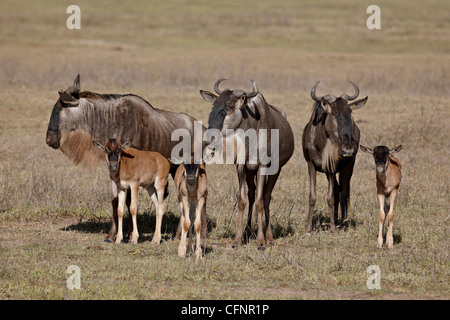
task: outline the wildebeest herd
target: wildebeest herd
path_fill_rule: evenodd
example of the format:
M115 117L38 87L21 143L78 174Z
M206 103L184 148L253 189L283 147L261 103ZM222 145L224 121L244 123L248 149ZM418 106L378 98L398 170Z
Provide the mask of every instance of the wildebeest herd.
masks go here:
M46 136L46 144L55 149L59 149L75 163L93 167L106 160L112 182L112 205L113 217L110 230L104 241L120 243L123 239L122 222L126 204L130 213L129 241L136 244L139 238L137 219L137 198L139 186L147 190L156 208L156 226L152 242L160 243L161 237L161 224L166 205L169 175L174 178L180 211L180 220L176 234L182 236L177 254L183 258L186 254L186 238L192 224L196 233L196 258L202 258L201 240L208 236L206 208L207 188L206 165L224 146L234 148L236 154L232 161L236 166L239 184L238 217L233 248L248 241L252 234L251 221L253 206L256 210L258 231L256 237L258 249L265 249L266 243L272 244L273 238L270 220L270 204L273 191L282 168L292 157L294 150L294 136L285 111L268 103L253 80L251 93L238 89L220 89L219 85L226 79L218 79L214 85L215 94L207 91L200 90L201 96L212 105L207 128L201 125L201 135L195 134L195 118L186 114L157 109L141 97L131 94L101 94L81 90L79 74L68 89L59 92L59 98L53 108ZM352 117L352 111L361 108L366 104L368 97L357 100L360 88L351 81L355 91L352 96L344 93L337 97L331 94L320 96L316 93L319 81L312 87L311 97L314 101L313 113L303 132L302 141L304 158L307 162L310 181L309 209L305 232L309 234L312 228L312 217L316 200L316 171L325 173L328 181L327 199L330 218L330 232L336 232L336 224L345 226L347 222L347 209L350 197L350 184L358 148L373 155L375 160L377 192L380 206L378 248L383 244L382 232L386 214L388 218L387 244L390 249L393 245L392 230L394 215L393 210L401 179L401 163L390 154L401 150L401 145L391 149L385 146L370 148L360 145L360 132ZM171 134L178 129L184 129L191 137L189 146L201 145L201 155L189 150L188 157L181 158L173 152L179 141ZM244 235L242 228L242 217L248 201L248 217ZM341 206L341 219L338 224L338 211ZM263 227L263 210L265 217L265 231Z

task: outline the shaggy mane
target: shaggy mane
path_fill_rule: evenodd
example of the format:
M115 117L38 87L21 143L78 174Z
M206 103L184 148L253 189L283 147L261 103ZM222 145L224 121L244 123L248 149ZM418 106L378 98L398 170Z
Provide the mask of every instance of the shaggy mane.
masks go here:
M60 150L71 160L76 164L81 164L89 168L93 168L97 166L100 162L105 160L104 156L102 151L94 146L92 142L92 136L86 131L81 129L77 129L77 130L65 133L62 134L61 141Z

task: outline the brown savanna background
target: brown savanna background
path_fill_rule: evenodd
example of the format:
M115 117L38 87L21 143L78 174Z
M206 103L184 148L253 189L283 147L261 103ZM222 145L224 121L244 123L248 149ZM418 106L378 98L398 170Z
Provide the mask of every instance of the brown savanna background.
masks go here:
M301 1L134 1L21 1L3 0L0 8L0 299L383 299L450 298L449 229L449 141L448 121L450 114L450 3L446 1ZM74 165L60 152L45 145L45 135L52 108L58 97L57 91L68 87L79 72L81 76L81 88L100 93L133 93L141 96L157 108L189 113L206 124L210 106L199 94L199 89L212 91L214 82L220 77L230 78L224 86L251 90L250 79L254 79L268 102L285 109L296 139L294 155L284 168L273 194L271 209L276 244L263 252L258 251L254 240L237 250L231 249L237 210L237 179L234 166L208 166L209 192L207 208L212 228L205 244L207 250L204 261L196 262L192 256L184 260L177 256L178 241L170 238L180 217L171 180L168 211L163 220L164 241L158 246L150 243L154 226L154 209L147 194L141 193L138 221L141 237L137 246L101 243L110 226L110 184L106 166L90 170ZM394 249L377 249L378 213L373 158L359 151L352 180L348 230L329 234L325 175L318 175L318 198L311 237L304 236L309 190L308 174L301 147L302 131L310 116L312 105L310 89L319 80L318 94L352 92L349 79L358 84L361 97L370 96L366 106L352 114L361 131L361 143L369 146L402 144L404 149L397 155L403 166L403 179L395 210ZM368 30L366 8L373 3L381 7L381 30ZM66 8L73 3L81 8L81 30L68 30ZM69 290L66 285L69 265L78 265L81 271L81 290ZM371 265L379 265L381 272L381 290L369 290L366 285L369 275L366 270Z

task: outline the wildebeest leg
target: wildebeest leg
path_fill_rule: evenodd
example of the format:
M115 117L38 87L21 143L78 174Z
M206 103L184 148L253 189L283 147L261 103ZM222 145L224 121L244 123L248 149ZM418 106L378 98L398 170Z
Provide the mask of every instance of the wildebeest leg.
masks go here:
M134 185L130 187L131 195L131 204L129 208L129 215L131 216L132 224L132 232L130 237L130 241L132 244L136 244L138 240L139 236L137 225L137 211L138 205L137 201L138 197L139 185Z
M155 187L149 187L154 189L153 193L151 196L152 200L155 204L156 210L156 220L154 236L153 237L152 242L155 243L159 244L161 240L161 230L162 220L165 210L164 187L165 184L158 186L156 186L156 181L155 183Z
M394 205L396 198L398 194L398 189L396 189L391 192L390 196L390 200L389 211L387 214L388 222L388 229L386 239L387 245L388 243L388 248L393 248L393 231L394 211Z
M261 165L258 170L256 182L256 194L255 207L257 215L258 230L257 235L257 245L258 249L263 250L266 248L265 245L263 229L262 220L262 216L264 208L264 197L263 199L264 188L266 181L266 176L261 174Z
M346 225L349 223L346 221L347 217L348 205L350 198L350 183L353 171L353 169L354 161L348 168L340 173L339 176L340 192L341 190L340 199L341 213L342 223Z
M201 236L200 234L201 232L201 223L202 225L201 219L201 215L203 211L203 207L205 207L206 203L206 197L203 197L198 200L195 218L194 223L194 227L196 234L196 249L195 253L197 259L202 259Z
M117 209L118 223L118 230L116 238L115 243L121 243L121 242L123 238L123 223L122 225L125 204L126 198L126 190L119 190L118 197L118 205Z
M337 181L336 176L337 175L333 175L333 186L334 204L334 218L335 224L338 223L338 216L339 202L341 191L340 186Z
M201 234L200 232L201 239L206 239L206 238L208 234L208 228L207 219L206 206L202 209L201 214Z
M236 231L235 240L233 246L234 247L240 246L242 242L242 220L243 212L245 209L247 201L246 199L245 190L245 182L244 184L245 176L246 172L245 169L239 169L239 165L238 168L237 172L238 170L239 189L238 212L238 216L236 226Z
M112 182L112 188L113 198L111 202L113 211L113 218L111 221L111 225L109 233L105 239L104 242L108 242L110 243L114 242L114 239L117 233L118 216L117 213L118 203L117 187L115 182ZM126 194L126 205L128 209L128 210L131 214L130 208L131 200L131 191L127 189ZM129 217L128 230L128 236L131 234L132 230L132 218L130 213Z
M378 241L377 246L378 248L382 248L383 242L383 226L385 218L384 206L385 204L385 195L383 194L377 194L380 209L379 214L379 226Z
M255 175L252 171L247 171L246 175L246 179L248 190L248 200L249 204L248 215L247 223L244 236L244 242L248 242L252 234L252 232L251 223L253 206L255 201Z
M264 187L264 192L263 196L264 200L264 206L266 222L266 240L269 244L273 244L273 237L271 225L270 220L270 208L271 196L272 192L280 173L280 170L277 174L273 175L268 175L266 179L266 183Z
M316 171L312 162L308 162L308 169L310 181L310 185L309 204L309 210L306 227L305 230L306 235L310 235L311 234L312 226L312 219L314 208L316 201L317 197L316 192Z
M334 202L335 204L334 194L335 180L336 182L335 174L331 173L326 173L328 181L328 187L327 202L329 207L330 225L330 229L331 233L336 231L335 221Z
M111 221L111 225L109 233L105 239L104 242L108 242L110 243L114 242L115 237L117 233L118 215L117 217L118 198L118 194L117 187L116 183L112 181L112 190L113 198L111 202L113 211L113 217Z
M187 235L190 228L191 223L190 218L190 208L188 200L186 197L182 197L182 198L179 204L180 206L181 216L180 220L182 224L182 229L180 243L178 249L178 256L182 257L184 258L186 254L186 245Z
M133 224L131 210L131 205L132 193L130 188L128 191L127 189L126 204L129 213L128 220L128 232L127 239L130 239L130 237L133 231ZM137 211L136 213L136 220L137 218Z

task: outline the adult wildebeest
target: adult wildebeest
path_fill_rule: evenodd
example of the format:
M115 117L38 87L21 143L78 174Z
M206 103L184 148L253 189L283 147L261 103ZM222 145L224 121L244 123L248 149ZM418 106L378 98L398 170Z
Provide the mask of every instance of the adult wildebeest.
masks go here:
M312 219L313 211L316 201L316 171L325 173L328 180L328 190L327 199L330 217L330 232L336 232L335 222L338 218L338 208L340 203L342 220L345 224L348 203L350 198L350 183L360 138L360 132L352 117L351 112L364 106L367 101L368 97L349 103L349 101L356 99L359 94L359 88L352 82L355 92L352 96L344 94L337 98L330 94L318 97L316 91L320 81L314 85L311 91L311 97L315 101L311 118L304 130L302 139L303 153L308 165L310 181L309 210L306 228L306 234L310 234L312 226ZM336 179L336 173L339 173L339 184Z
M379 221L378 248L382 248L383 240L382 232L386 214L388 219L388 230L386 239L389 248L393 248L393 232L394 210L394 204L397 197L402 176L401 172L402 168L400 161L395 157L392 154L401 150L402 149L402 145L390 149L386 146L377 146L372 149L361 145L360 147L362 151L372 154L374 158L376 166L376 173L377 195L380 209L379 216Z
M272 191L279 176L281 169L292 156L294 148L294 139L292 131L283 111L267 103L252 79L253 91L249 93L239 89L231 90L220 90L219 85L224 79L220 79L215 82L214 88L218 96L210 92L201 90L200 93L205 100L213 104L212 110L209 115L208 130L214 129L219 131L223 137L235 137L240 135L240 141L245 143L245 150L240 154L236 156L243 161L237 163L240 198L239 196L237 228L234 245L239 246L242 242L242 216L246 206L245 186L243 181L247 181L249 208L245 239L246 241L251 236L251 220L253 204L255 204L258 222L257 247L264 250L265 244L262 223L262 214L264 209L266 220L266 240L271 244L273 237L270 222L269 208ZM265 151L270 161L263 159ZM266 170L271 166L271 174Z
M92 167L104 160L103 152L93 145L92 141L105 141L112 138L122 141L133 141L134 146L143 150L160 152L165 157L170 159L172 150L178 141L171 141L171 135L174 130L182 128L188 130L194 143L194 138L202 139L201 135L194 136L194 126L195 118L186 114L157 109L152 106L145 100L137 95L129 94L101 94L80 90L80 79L79 74L75 79L73 85L64 91L59 91L59 98L53 108L46 136L46 144L55 149L59 149L77 164L79 163ZM110 231L105 241L112 242L117 232L117 190L114 182L112 183L113 193L113 217ZM206 217L202 217L202 237L206 236L207 231L206 224ZM176 172L177 165L174 165L171 171L172 175ZM130 193L127 197L127 205L129 208L130 198ZM205 145L202 140L202 151ZM202 131L207 130L202 125Z

